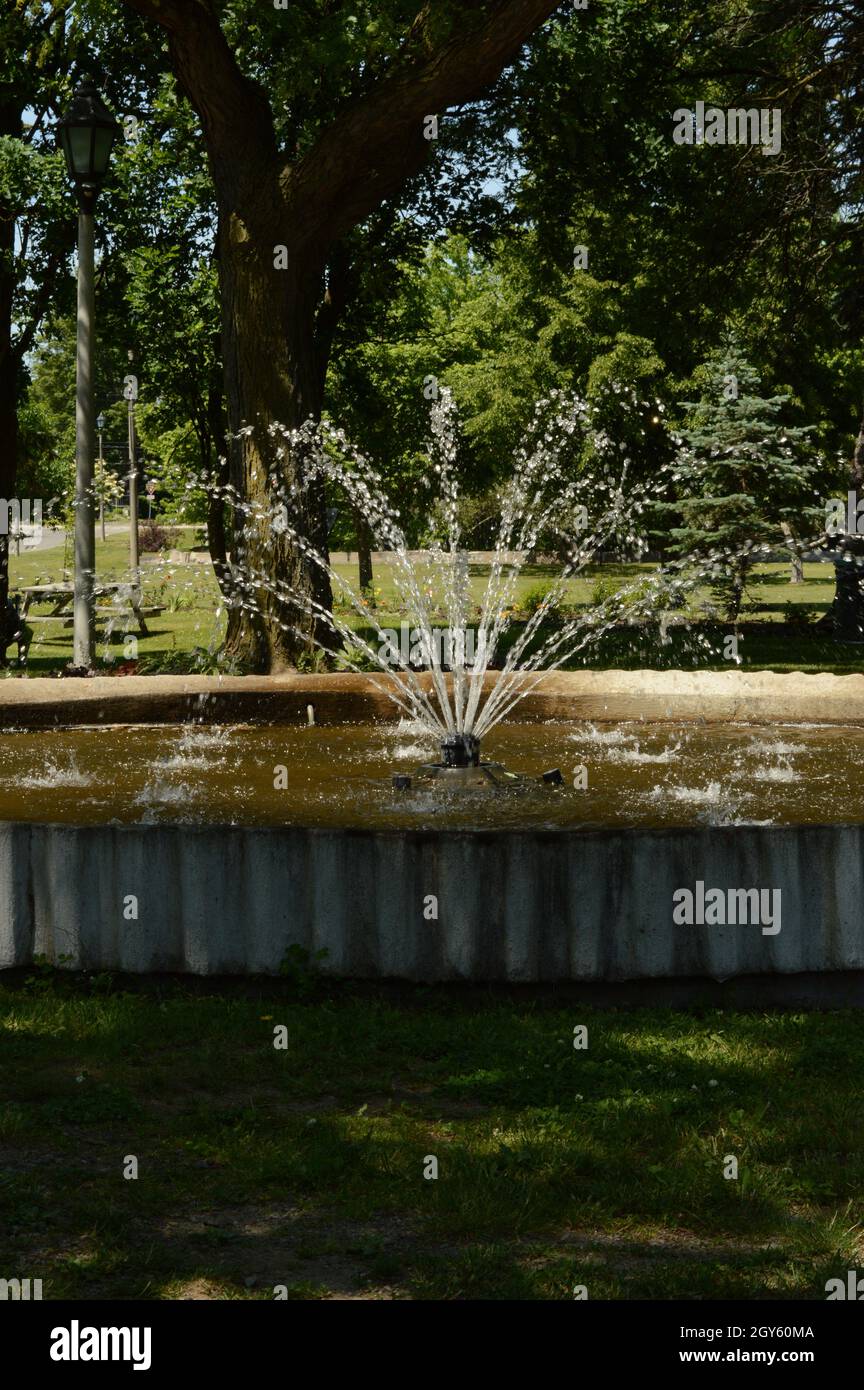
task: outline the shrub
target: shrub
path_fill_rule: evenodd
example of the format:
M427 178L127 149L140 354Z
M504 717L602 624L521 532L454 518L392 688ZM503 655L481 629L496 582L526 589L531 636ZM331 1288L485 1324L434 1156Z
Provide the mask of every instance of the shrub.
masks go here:
M381 670L381 664L368 654L359 646L348 644L336 655L335 662L336 669L342 671L362 671L377 672ZM381 645L380 640L374 634L367 637L368 644L374 648Z
M533 616L546 601L552 591L554 586L550 584L536 586L527 592L523 597L520 604L521 609L529 616ZM560 597L556 597L551 600L544 616L550 619L556 615L560 605Z
M592 588L590 597L592 606L599 606L614 598L623 585L605 576L598 576Z
M141 552L153 553L172 548L176 546L179 532L175 529L162 527L153 521L144 521L139 524L139 548Z
M794 631L802 632L810 629L813 623L819 620L821 614L817 606L814 605L795 603L788 600L784 606L784 624Z
M240 675L244 673L238 661L213 648L207 649L197 646L190 651L177 649L167 652L159 652L143 656L138 660L137 674L175 674Z
M311 647L299 652L296 661L296 670L303 674L317 674L327 672L332 668L333 660L331 655L317 647Z

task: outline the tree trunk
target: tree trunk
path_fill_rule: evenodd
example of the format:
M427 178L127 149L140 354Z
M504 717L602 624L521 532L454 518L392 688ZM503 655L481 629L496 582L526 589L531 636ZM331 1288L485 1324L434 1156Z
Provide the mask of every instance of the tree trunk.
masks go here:
M782 522L781 527L791 555L790 583L795 584L803 583L804 579L803 563L798 542L791 528L787 522Z
M220 367L210 381L207 399L207 455L203 462L213 484L208 494L207 527L208 547L216 578L224 597L230 597L230 572L228 564L228 546L225 516L226 503L224 493L229 480L228 463L225 451L227 430L225 417L222 379L223 375Z
M853 453L853 458L850 470L850 486L856 493L856 504L857 502L857 494L864 484L864 408L862 408L862 416Z
M734 565L732 573L732 582L730 596L727 611L727 621L737 624L740 615L745 589L748 563L746 559L738 559Z
M313 645L311 634L327 646L328 628L310 613L316 604L328 612L333 605L329 577L305 557L290 535L273 527L283 498L287 498L288 525L327 558L326 521L323 488L306 483L303 457L277 454L284 441L271 437L267 427L276 422L292 429L320 415L319 371L313 332L322 267L296 259L284 270L274 269L272 247L281 243L277 200L273 201L274 215L257 217L253 246L245 223L233 214L224 215L220 263L224 359L229 433L229 475L234 494L244 500L232 515L231 595L226 650L247 671L278 671L295 667L298 656ZM237 437L246 425L252 430Z
M476 98L496 80L530 35L556 8L557 0L473 0L456 11L447 0L422 4L382 76L358 99L343 103L305 151L291 163L279 150L271 106L261 86L242 72L220 25L219 8L208 0L124 0L128 6L162 25L178 82L200 117L218 206L223 355L228 412L230 481L240 501L234 516L227 651L247 669L264 671L292 666L314 636L326 644L334 639L318 615L332 606L329 577L303 553L307 543L327 557L326 507L323 485L304 482L304 459L279 455L279 444L267 431L274 421L293 429L320 413L325 359L316 340L316 315L324 287L324 268L335 246L427 163L430 151L424 128L429 115ZM294 537L273 528L272 517L284 487ZM274 269L274 247L287 246L288 269Z
M359 511L355 510L355 524L358 554L359 587L362 594L372 590L373 582L372 543L372 534L368 523Z
M16 487L18 438L17 423L17 360L10 354L5 354L0 348L0 499L10 501L15 497ZM10 538L8 534L0 534L0 630L5 629L6 604L9 591L9 570Z

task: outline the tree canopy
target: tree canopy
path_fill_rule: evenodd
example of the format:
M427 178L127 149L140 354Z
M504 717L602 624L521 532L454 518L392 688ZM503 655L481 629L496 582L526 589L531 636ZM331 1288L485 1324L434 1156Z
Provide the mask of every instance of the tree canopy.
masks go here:
M277 664L296 655L275 591L314 582L286 542L262 539L251 520L286 490L311 541L326 546L328 498L303 491L302 459L276 459L265 442L266 422L297 423L324 410L379 464L407 513L427 470L428 409L436 389L451 387L462 415L464 491L480 522L536 401L553 389L575 390L597 403L626 386L643 404L625 439L636 473L649 478L672 457L674 430L689 428L686 405L704 390L703 365L733 336L762 383L760 399L785 398L790 428L807 426L810 455L825 455L826 488L848 467L864 399L864 299L861 294L863 17L853 0L741 0L741 4L594 0L586 7L529 0L259 4L246 0L84 0L79 4L15 4L4 20L6 123L0 136L0 220L8 235L0 307L0 375L23 430L11 453L25 478L56 484L70 461L73 208L50 131L87 56L127 130L99 205L97 392L103 409L115 411L129 348L134 349L148 448L168 480L191 468L250 504L246 517L213 503L207 534L233 617L229 643L249 665ZM755 145L676 144L674 114L697 104L781 111L783 139L774 155ZM362 519L342 510L331 540L362 544ZM233 607L229 554L255 577Z

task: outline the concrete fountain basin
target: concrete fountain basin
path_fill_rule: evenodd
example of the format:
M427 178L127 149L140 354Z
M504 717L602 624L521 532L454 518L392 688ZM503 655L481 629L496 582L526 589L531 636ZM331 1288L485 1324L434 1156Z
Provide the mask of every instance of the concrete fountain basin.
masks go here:
M547 674L513 714L517 721L566 721L575 731L586 725L711 727L831 725L808 766L823 768L831 793L822 822L720 823L685 805L675 824L555 824L449 825L445 814L432 824L377 827L361 799L340 825L246 823L153 821L145 809L101 823L31 816L27 786L15 791L21 806L0 825L0 968L23 966L40 954L74 969L215 974L276 973L290 946L326 953L320 968L337 976L435 981L544 982L711 982L770 977L775 997L825 998L826 981L858 1000L864 969L864 801L859 806L854 755L839 776L835 756L864 729L864 676L618 671ZM93 728L123 725L307 725L311 705L316 727L391 724L396 714L377 677L293 675L266 679L187 677L5 681L0 689L0 722L13 749L17 731Z

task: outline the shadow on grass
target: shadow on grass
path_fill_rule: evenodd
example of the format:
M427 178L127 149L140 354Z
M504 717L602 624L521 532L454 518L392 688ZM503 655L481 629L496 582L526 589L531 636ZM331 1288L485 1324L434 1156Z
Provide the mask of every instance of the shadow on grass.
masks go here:
M591 1296L766 1296L772 1290L812 1297L852 1259L847 1212L864 1180L864 1124L858 1112L864 1020L861 1014L691 1014L655 1009L596 1014L584 1006L548 1007L426 988L405 1004L330 989L306 1003L260 984L256 998L172 986L134 992L40 979L0 991L0 1217L4 1262L46 1279L47 1296L152 1297L207 1280L236 1297L253 1297L275 1284L291 1285L297 1297L346 1296L391 1278L418 1297L571 1297L570 1282L592 1283ZM577 1024L588 1028L586 1049L572 1047ZM272 1046L276 1024L287 1028L285 1049ZM131 1155L139 1162L137 1181L122 1176ZM723 1177L730 1156L738 1162L738 1178ZM423 1177L431 1156L438 1161L438 1178Z

